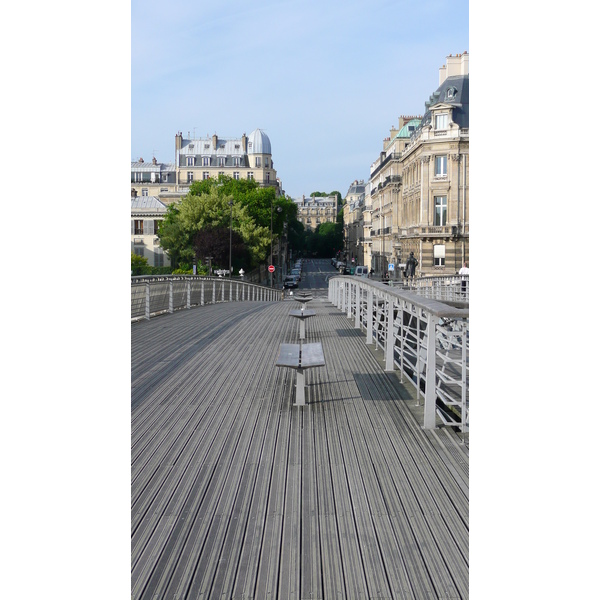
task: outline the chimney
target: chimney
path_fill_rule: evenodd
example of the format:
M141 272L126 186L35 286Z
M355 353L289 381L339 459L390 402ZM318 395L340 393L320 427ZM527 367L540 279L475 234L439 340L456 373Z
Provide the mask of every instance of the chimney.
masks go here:
M447 73L446 72L447 70L445 65L439 68L439 82L438 87L444 82L447 77Z
M180 150L182 146L182 133L180 132L177 133L175 137L176 151Z
M152 162L153 165L157 165L157 161L155 157L153 157Z
M144 162L143 158L140 157L138 162L143 163Z
M131 190L131 197L133 198L137 197L137 192L133 187Z
M242 143L242 149L245 154L247 154L247 138L245 133L244 132L241 139Z
M218 137L216 133L212 136L213 149L215 150L217 149Z

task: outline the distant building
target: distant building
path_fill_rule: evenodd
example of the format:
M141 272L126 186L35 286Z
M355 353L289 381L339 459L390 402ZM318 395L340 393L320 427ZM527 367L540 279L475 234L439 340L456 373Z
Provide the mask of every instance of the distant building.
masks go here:
M153 157L151 162L145 162L143 158L131 162L131 182L132 196L153 196L158 197L158 195L176 192L176 171L174 163L160 163Z
M440 68L439 86L426 103L423 117L400 117L398 129L392 129L389 137L384 139L383 151L371 167L369 183L370 193L366 194L364 214L365 230L365 246L369 251L373 268L379 273L386 270L388 264L403 265L412 250L419 263L417 274L455 273L468 258L469 249L469 57L466 51L463 55L447 56L447 64ZM399 276L397 267L394 271L395 278ZM366 225L370 222L368 237Z
M159 222L163 219L168 207L155 196L133 196L131 200L131 246L132 252L147 259L149 266L159 267L170 266L170 260L159 244L159 239L157 235Z
M363 214L367 186L363 180L359 181L355 180L350 186L346 195L343 209L344 221L344 250L348 264L360 265L364 265L364 221Z
M217 134L203 139L184 138L180 131L175 137L175 182L177 191L187 192L194 181L216 178L221 174L229 176L237 180L241 179L256 180L261 187L275 187L280 193L280 185L273 162L270 139L263 130L255 129L248 137L244 133L241 138L231 139L219 138Z
M297 219L303 224L306 229L315 230L319 224L329 222L335 223L338 210L338 200L337 195L322 197L315 196L307 198L303 194L302 198L293 199L298 208Z

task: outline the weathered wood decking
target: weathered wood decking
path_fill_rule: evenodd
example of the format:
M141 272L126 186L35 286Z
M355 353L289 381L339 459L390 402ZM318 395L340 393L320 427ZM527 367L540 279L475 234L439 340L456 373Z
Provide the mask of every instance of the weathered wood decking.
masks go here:
M132 599L253 599L468 598L468 450L449 430L423 431L411 412L415 401L394 374L383 372L380 362L348 318L324 299L316 298L309 305L317 313L306 325L306 342L322 342L326 365L306 371L307 406L294 408L294 371L275 367L281 343L298 343L299 321L288 314L298 303L225 303L184 311L132 325Z

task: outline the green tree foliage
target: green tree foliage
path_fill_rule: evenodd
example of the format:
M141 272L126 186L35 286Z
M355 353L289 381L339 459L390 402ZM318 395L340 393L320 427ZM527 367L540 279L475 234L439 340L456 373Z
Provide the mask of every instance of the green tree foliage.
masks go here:
M201 232L206 231L207 238L214 239L214 230L227 231L227 247L229 242L228 232L231 218L233 231L241 237L244 247L237 246L233 263L247 269L265 261L270 251L271 237L271 210L273 206L273 229L274 239L283 232L284 223L296 220L297 208L294 202L289 198L277 198L275 188L260 188L255 180L235 180L225 175L218 178L194 182L190 187L188 195L178 204L169 206L166 216L159 229L160 244L169 254L172 264L191 264L195 258L206 252L206 244L200 242ZM239 265L241 258L251 263ZM228 253L227 260L220 266L228 268ZM228 202L233 202L232 208Z
M147 258L138 255L131 251L131 272L133 276L144 275L148 273L150 269Z

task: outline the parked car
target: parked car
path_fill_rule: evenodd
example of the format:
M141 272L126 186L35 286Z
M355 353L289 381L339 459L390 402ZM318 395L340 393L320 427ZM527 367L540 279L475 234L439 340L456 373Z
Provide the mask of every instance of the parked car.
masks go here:
M294 268L291 271L291 275L293 275L297 276L299 282L301 279L301 273L300 269Z
M298 286L298 282L296 278L292 275L287 275L289 276L286 276L283 283L283 287L286 288L297 288Z
M354 273L352 273L356 276L364 277L368 277L368 267L360 265L354 268Z

